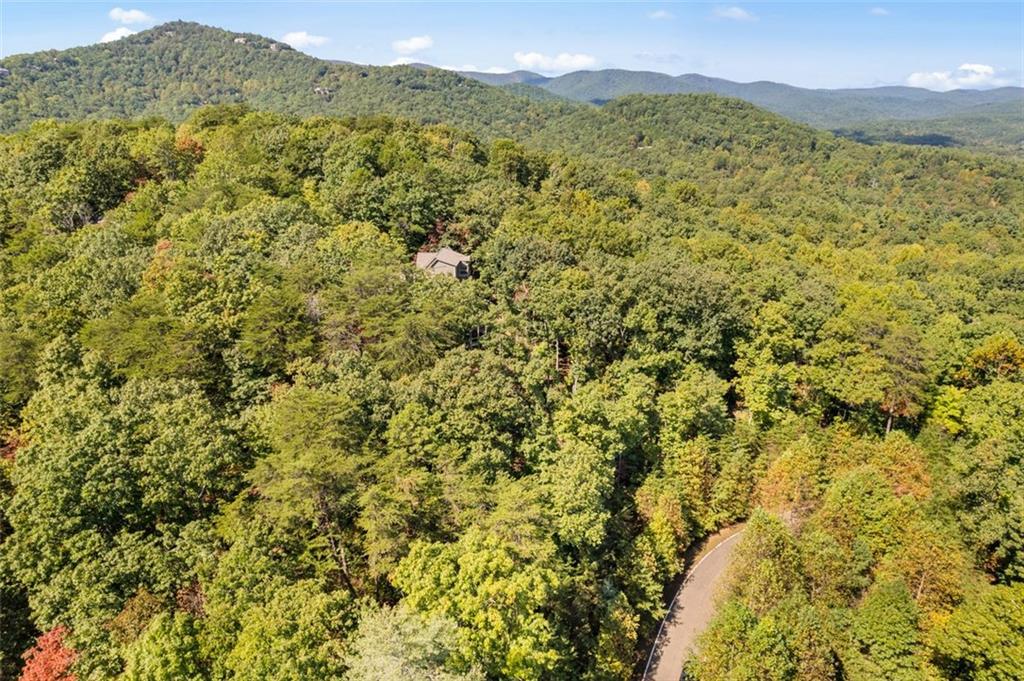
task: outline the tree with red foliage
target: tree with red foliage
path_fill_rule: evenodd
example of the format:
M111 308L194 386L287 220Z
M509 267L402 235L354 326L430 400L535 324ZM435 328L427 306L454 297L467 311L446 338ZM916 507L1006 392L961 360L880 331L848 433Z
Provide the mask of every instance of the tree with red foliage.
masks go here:
M77 653L64 645L64 640L68 630L61 625L38 637L35 646L24 654L25 663L19 681L76 681L76 677L70 670L77 657Z

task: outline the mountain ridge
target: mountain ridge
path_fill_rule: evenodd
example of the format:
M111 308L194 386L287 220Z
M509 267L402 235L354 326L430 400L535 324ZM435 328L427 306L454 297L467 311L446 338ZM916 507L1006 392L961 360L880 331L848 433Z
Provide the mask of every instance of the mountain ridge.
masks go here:
M579 71L552 78L524 70L501 74L448 70L424 64L373 66L315 58L268 37L185 22L169 22L110 43L10 56L0 61L7 72L0 76L0 130L12 130L40 119L159 116L180 121L199 105L246 101L256 108L305 115L397 115L427 122L443 121L478 132L513 137L531 133L549 119L629 95L710 94L740 99L796 122L837 132L862 141L915 141L950 146L997 144L998 148L1024 149L1024 118L1012 110L994 117L986 107L1021 105L1024 115L1024 89L1010 87L984 91L961 90L944 93L900 86L835 90L814 90L768 81L740 83L698 74L674 75L618 69ZM900 121L913 124L914 135L892 132ZM927 129L929 120L941 121L941 135Z
M96 118L158 116L181 121L194 109L205 104L248 102L252 107L291 114L370 115L402 116L428 122L442 121L479 131L482 120L496 133L510 135L542 114L530 100L445 70L404 67L374 67L321 60L256 34L233 32L192 22L170 22L109 43L11 56L0 61L8 72L0 81L0 131L17 129L39 119Z
M832 127L878 119L909 120L946 117L958 114L971 107L1004 102L1019 102L1024 106L1024 87L1006 86L983 90L960 89L942 92L906 86L892 85L869 88L806 88L768 80L741 82L695 73L687 73L676 76L654 71L635 71L623 69L579 70L551 78L530 71L518 71L507 74L493 74L469 71L457 71L461 75L494 85L505 85L504 76L515 76L509 82L530 84L571 100L600 103L628 94L679 94L706 93L737 97L802 122L823 127ZM836 109L837 102L848 103L848 112Z

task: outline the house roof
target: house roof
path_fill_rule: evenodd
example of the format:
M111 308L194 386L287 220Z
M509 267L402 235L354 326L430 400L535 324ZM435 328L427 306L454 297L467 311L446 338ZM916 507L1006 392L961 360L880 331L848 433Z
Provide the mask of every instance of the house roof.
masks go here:
M448 247L444 247L435 252L421 252L416 254L416 265L422 268L428 268L439 262L455 267L464 262L469 262L472 258Z

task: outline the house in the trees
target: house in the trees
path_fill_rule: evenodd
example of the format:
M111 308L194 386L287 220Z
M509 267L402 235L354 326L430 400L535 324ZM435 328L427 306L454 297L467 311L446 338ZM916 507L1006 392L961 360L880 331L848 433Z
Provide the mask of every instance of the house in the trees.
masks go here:
M415 262L416 266L434 274L444 274L461 279L466 279L471 275L470 257L447 247L444 247L435 252L423 252L417 253Z

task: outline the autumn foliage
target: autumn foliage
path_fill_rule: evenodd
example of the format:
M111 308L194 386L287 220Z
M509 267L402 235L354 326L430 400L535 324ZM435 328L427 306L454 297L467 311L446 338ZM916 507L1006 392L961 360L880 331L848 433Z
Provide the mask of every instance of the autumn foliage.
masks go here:
M76 677L70 670L77 657L77 653L66 646L64 642L67 631L66 627L59 626L45 633L38 638L35 646L24 654L25 664L18 681L76 681Z

